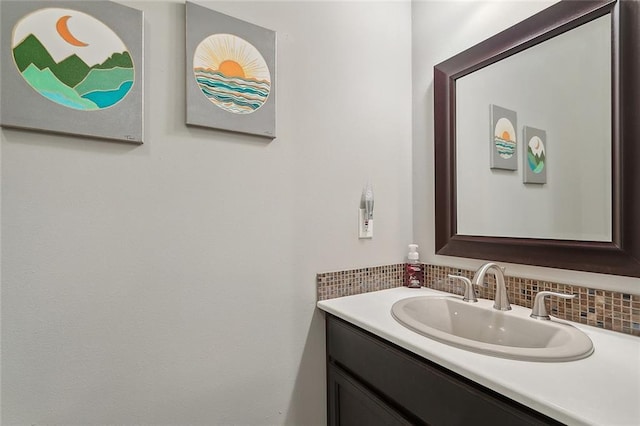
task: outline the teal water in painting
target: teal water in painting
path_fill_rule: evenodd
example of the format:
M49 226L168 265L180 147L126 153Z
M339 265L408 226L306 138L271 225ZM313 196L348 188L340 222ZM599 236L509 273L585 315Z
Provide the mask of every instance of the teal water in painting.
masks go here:
M533 173L541 173L545 166L545 160L544 156L538 156L534 155L531 149L529 147L527 155L528 164Z
M505 140L497 136L495 136L494 140L498 153L501 157L506 159L510 158L514 155L516 148L516 143L512 141Z
M133 83L131 80L122 84L118 89L109 91L95 91L84 94L82 97L91 101L95 104L100 108L105 108L113 105L123 98L128 92L130 90Z
M271 87L270 83L265 80L248 79L239 77L228 77L219 72L200 68L194 69L196 81L200 88L207 98L220 107L228 111L239 114L245 114L252 113L263 105L266 101L269 95Z

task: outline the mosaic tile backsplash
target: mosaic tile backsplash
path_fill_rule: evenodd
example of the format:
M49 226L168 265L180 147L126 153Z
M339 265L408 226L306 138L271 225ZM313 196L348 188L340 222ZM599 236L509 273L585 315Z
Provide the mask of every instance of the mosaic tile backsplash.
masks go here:
M512 304L531 308L536 293L544 290L574 294L578 297L569 300L550 297L546 300L548 312L555 317L636 336L640 336L640 294L632 294L608 291L567 284L517 277L505 276L505 280L509 299ZM317 292L318 300L323 300L397 287L405 285L405 264L390 265L335 272L321 273L317 275ZM475 271L434 265L423 264L424 283L426 287L455 294L462 295L464 290L461 284L447 278L448 274L464 276L471 279ZM489 285L485 287L477 286L476 291L479 298L493 299L495 294L495 277L491 274L487 274L485 282Z
M404 264L389 265L342 271L317 274L317 295L318 301L386 289L404 286Z

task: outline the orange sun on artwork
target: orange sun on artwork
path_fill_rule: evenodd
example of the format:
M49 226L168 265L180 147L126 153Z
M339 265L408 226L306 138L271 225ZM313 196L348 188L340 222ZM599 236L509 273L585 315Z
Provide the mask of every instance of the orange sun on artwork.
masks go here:
M194 68L200 68L219 72L228 77L238 77L259 80L270 81L270 74L263 57L254 46L239 37L228 34L215 34L203 40L197 48L194 58Z
M233 60L225 60L220 63L218 67L218 71L219 71L226 76L231 77L245 77L245 73L243 68L240 64Z

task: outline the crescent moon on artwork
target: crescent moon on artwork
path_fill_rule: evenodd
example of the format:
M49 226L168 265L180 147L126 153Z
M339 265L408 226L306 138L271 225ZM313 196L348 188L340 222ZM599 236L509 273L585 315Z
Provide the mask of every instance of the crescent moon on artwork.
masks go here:
M67 22L71 17L70 14L62 17L57 21L56 25L56 29L60 36L68 43L74 46L81 47L89 46L88 44L83 42L79 40L71 34L68 27Z

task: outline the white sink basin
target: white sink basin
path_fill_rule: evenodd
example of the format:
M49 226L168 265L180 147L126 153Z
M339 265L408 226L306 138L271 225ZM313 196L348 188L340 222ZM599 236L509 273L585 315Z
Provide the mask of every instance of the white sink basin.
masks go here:
M493 309L493 301L481 299L476 303L463 302L460 297L446 296L421 296L400 300L393 305L391 312L394 318L404 326L427 337L468 350L494 356L530 361L570 361L588 357L593 351L593 343L586 334L571 325L553 319L547 321L530 318L531 310L512 304L512 311L500 311Z

